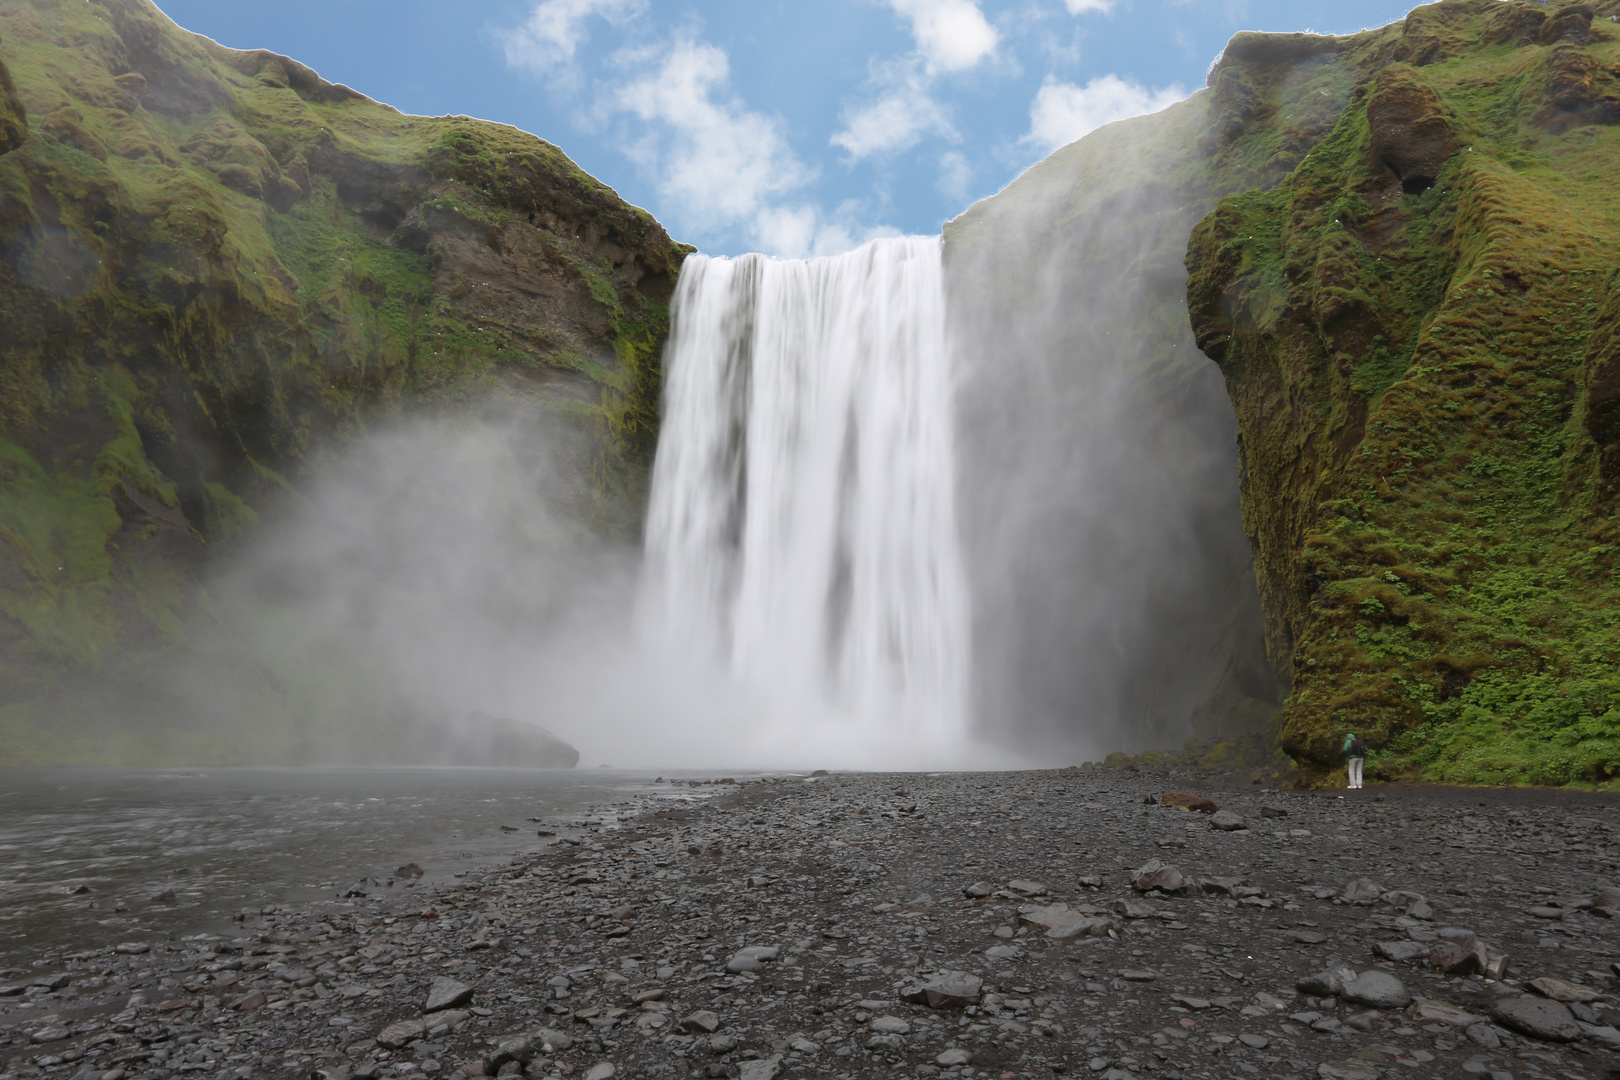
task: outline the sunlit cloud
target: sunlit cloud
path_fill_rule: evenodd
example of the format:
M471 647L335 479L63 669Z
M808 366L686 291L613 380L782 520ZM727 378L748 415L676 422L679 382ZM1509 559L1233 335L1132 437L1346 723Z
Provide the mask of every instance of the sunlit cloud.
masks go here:
M599 18L613 25L623 25L646 10L646 0L543 0L534 6L523 24L501 35L502 45L509 65L554 76L570 74L580 47L589 39L587 25L592 18Z
M1074 141L1102 126L1135 116L1156 112L1186 97L1187 93L1179 84L1154 90L1109 74L1093 79L1081 86L1049 78L1037 93L1030 108L1031 128L1022 141L1047 152Z
M877 235L892 235L893 230L859 224L852 212L842 210L830 215L798 195L817 175L794 154L779 119L749 108L731 89L729 58L723 49L689 37L681 37L655 47L621 51L616 66L643 74L620 86L600 107L609 114L631 118L640 124L626 133L622 149L657 181L659 193L674 226L704 238L740 233L764 252L788 256L839 253Z
M894 10L910 20L918 52L925 58L931 70L951 72L971 69L994 52L999 42L999 35L972 0L888 0Z

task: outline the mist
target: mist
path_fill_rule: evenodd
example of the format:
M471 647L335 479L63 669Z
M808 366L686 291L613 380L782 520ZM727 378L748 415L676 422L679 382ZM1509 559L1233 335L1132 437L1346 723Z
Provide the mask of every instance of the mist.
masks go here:
M977 724L1008 744L1074 758L1175 747L1190 737L1226 734L1281 695L1265 659L1249 545L1240 521L1237 425L1217 368L1196 351L1185 314L1184 248L1191 226L1213 206L1214 194L1168 180L1181 162L1151 159L1194 146L1206 103L1199 97L1155 115L1113 125L1061 151L947 229L947 278L961 381L960 447L963 539L972 571ZM1181 138L1166 138L1161 127L1186 126Z
M998 768L1084 760L1239 733L1282 695L1265 658L1248 542L1239 517L1236 424L1216 367L1195 350L1184 312L1184 238L1214 198L1194 186L1113 181L1172 171L1150 155L1182 152L1191 140L1157 128L1202 123L1200 98L1109 129L1063 150L935 237L884 239L844 256L814 260L688 260L677 291L664 366L663 424L642 540L599 520L586 439L555 410L503 395L393 422L327 451L313 479L264 509L264 523L216 563L189 646L154 672L146 701L225 741L246 761L494 764L511 757L480 713L543 729L579 749L582 765L656 768Z

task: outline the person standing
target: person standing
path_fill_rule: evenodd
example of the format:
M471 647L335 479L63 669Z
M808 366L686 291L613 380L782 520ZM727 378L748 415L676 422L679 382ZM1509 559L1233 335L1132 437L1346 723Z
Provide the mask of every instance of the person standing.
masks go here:
M1350 733L1346 736L1343 749L1347 756L1348 782L1348 789L1361 789L1363 785L1363 769L1367 748L1355 733Z

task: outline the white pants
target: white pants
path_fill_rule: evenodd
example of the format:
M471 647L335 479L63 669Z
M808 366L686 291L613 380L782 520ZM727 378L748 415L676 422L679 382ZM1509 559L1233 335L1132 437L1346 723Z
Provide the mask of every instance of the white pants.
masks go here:
M1359 789L1363 787L1363 769L1364 759L1360 757L1350 757L1348 761L1348 776L1350 789Z

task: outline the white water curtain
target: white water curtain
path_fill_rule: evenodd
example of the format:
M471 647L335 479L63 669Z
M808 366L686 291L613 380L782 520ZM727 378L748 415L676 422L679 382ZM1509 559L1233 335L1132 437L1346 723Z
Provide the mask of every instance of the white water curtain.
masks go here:
M965 734L970 661L968 603L955 516L953 376L946 336L940 238L880 239L846 255L808 260L688 257L677 285L665 370L664 412L647 525L647 612L658 632L704 651L751 691L777 721L846 724L877 740L912 748L920 758L959 744Z

